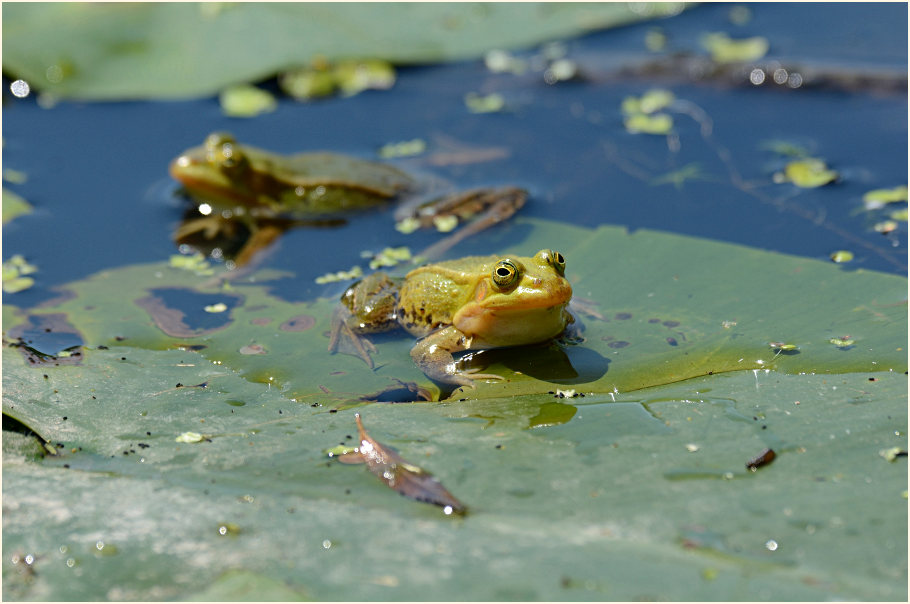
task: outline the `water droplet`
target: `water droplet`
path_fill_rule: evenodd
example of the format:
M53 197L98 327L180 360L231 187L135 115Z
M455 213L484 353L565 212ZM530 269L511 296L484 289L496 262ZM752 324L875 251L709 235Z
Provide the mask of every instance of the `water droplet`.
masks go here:
M24 80L19 79L15 81L10 85L10 89L13 95L19 98L23 98L29 95L30 87L28 83Z
M778 544L775 540L771 539L765 543L765 547L770 551L774 551L778 548Z
M329 549L332 547L332 543L329 539L325 539L322 543L322 547L325 549Z

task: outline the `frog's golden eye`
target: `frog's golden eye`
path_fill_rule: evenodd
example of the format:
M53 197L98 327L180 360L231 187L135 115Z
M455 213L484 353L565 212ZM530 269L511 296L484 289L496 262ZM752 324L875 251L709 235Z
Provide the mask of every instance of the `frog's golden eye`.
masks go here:
M492 279L495 285L501 289L506 289L514 285L519 280L520 274L519 268L513 260L505 259L498 262L494 267L492 271Z
M542 250L538 253L543 259L555 269L560 276L564 275L566 263L564 256L556 250Z

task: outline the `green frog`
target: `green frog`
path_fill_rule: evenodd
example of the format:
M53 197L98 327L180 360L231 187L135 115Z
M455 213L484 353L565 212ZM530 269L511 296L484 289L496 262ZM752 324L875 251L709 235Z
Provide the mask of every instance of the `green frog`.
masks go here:
M237 236L239 222L244 226L249 238L237 256L244 261L276 239L288 227L306 225L336 225L339 215L380 205L391 200L408 197L396 213L397 222L410 218L422 228L434 224L434 219L446 216L472 221L423 254L428 257L436 257L466 237L510 217L525 203L526 191L513 187L465 191L426 201L427 187L394 166L333 153L322 152L281 155L239 143L228 133L213 133L206 138L204 145L187 150L170 163L170 173L199 204L197 214L182 224L174 236L179 243L188 242L200 234L204 240Z
M193 197L236 213L244 209L260 216L307 214L312 215L326 214L376 205L414 187L414 179L392 166L333 153L303 153L285 156L238 143L230 134L213 132L206 139L204 145L187 150L170 163L170 173Z
M329 346L330 353L338 351L344 339L353 346L353 352L373 366L370 353L375 352L374 345L359 335L393 329L400 326L419 339L411 350L411 358L429 378L445 384L473 387L476 379L503 379L497 375L459 369L452 354L458 352L525 345L543 342L559 336L574 320L567 308L572 296L572 289L565 277L565 259L558 251L542 250L532 257L510 256L469 257L422 266L397 279L381 272L373 274L353 285L342 295L341 302L334 316Z

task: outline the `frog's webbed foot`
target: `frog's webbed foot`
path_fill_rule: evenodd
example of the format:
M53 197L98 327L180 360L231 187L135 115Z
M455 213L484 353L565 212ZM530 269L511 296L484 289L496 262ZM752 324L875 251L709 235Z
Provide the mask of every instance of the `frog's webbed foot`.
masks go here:
M372 370L375 366L371 356L377 350L372 342L354 331L350 325L350 320L353 316L349 309L340 304L333 313L332 320L332 326L328 348L329 352L333 354L340 352L361 358Z
M471 220L459 229L440 241L422 251L420 255L430 259L435 259L466 238L506 220L516 213L524 204L527 198L527 192L519 188L509 186L498 188L482 188L449 195L433 203L428 209L418 208L418 219L422 226L428 226L440 217L453 216L460 221Z
M460 370L451 353L467 349L466 337L455 328L450 326L432 333L416 343L410 353L413 361L430 379L442 383L474 388L476 380L491 379L502 380L502 376L491 374L478 373L476 369Z

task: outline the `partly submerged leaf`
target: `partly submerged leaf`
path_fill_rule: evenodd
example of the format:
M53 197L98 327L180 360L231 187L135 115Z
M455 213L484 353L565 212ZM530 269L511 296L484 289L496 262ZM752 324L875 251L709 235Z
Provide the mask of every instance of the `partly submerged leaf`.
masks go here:
M445 515L466 513L466 507L459 501L431 474L418 466L405 461L397 452L383 445L368 435L363 426L360 414L356 412L355 416L360 440L358 452L371 472L382 480L392 489L407 497L442 507Z

